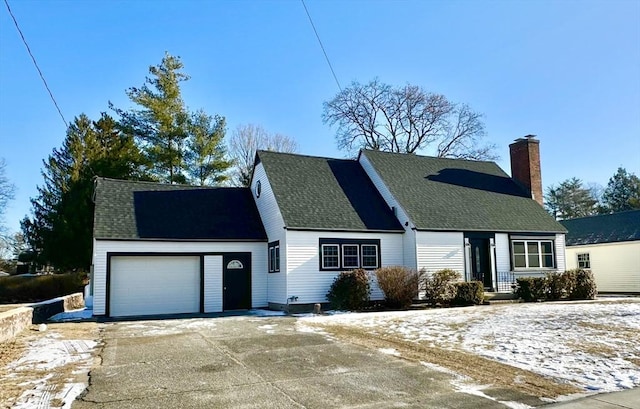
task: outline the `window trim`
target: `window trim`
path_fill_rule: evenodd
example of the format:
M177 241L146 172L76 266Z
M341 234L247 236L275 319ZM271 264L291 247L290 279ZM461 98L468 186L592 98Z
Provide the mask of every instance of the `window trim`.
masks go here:
M360 244L343 244L339 247L341 247L341 264L343 268L354 269L360 268L361 263L360 262ZM356 261L356 264L347 266L345 262L345 248L356 248L356 254L346 255L346 257L355 257Z
M577 267L580 269L591 269L590 264L590 253L588 252L584 252L582 253L577 253L576 255ZM586 256L586 260L580 260L580 256ZM586 264L586 266L581 266L581 262Z
M326 270L339 270L341 265L340 262L340 245L338 244L326 243L328 244L321 244L321 251L320 255L321 259L320 261L321 265L321 269ZM326 267L325 264L325 258L324 249L329 247L333 247L337 249L335 256L334 254L328 256L332 257L336 257L337 261L337 266L332 266Z
M534 238L530 237L523 238L515 237L511 237L510 240L511 263L514 270L553 270L557 268L555 245L555 240L547 237ZM520 256L524 256L525 260L525 266L516 266L515 258L516 254L514 246L516 242L524 244L524 253L516 253ZM534 243L537 245L537 253L539 266L529 266L529 244ZM551 247L551 253L543 253L542 243L550 243ZM552 266L544 266L544 257L550 255L551 255Z
M379 268L379 246L378 246L374 244L368 244L364 243L366 244L361 244L361 263L360 263L363 269L375 269ZM364 247L371 247L375 249L375 265L373 266L370 265L366 266L364 260L365 256L364 251ZM366 257L372 257L371 255L367 255Z
M332 238L325 238L323 237L318 240L319 246L318 252L319 254L319 260L318 267L320 271L337 271L341 270L346 271L361 268L368 270L373 270L378 268L382 265L381 258L381 239L354 239ZM326 267L324 264L324 250L325 246L333 246L338 248L338 267ZM344 246L357 246L358 252L357 258L358 260L358 267L352 266L345 266L344 259ZM370 266L364 267L363 258L363 246L374 246L376 249L376 267ZM355 257L349 255L346 257Z
M276 241L268 243L268 273L277 273L281 271L280 266L280 248L279 241Z

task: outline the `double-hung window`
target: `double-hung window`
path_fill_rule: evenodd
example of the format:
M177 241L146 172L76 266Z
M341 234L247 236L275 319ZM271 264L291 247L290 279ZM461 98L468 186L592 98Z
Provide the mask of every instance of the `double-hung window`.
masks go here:
M583 269L590 269L590 257L589 253L581 253L577 254L577 260L578 268Z
M340 269L339 256L339 245L335 244L321 244L322 254L322 269Z
M512 258L514 269L554 268L554 245L553 240L515 239L512 242Z
M362 254L362 267L366 269L374 269L379 267L378 262L378 256L379 246L375 244L361 244Z
M354 244L342 244L342 264L343 268L353 269L360 267L359 250L360 245Z
M275 241L268 244L268 255L269 273L280 272L280 250L279 241Z
M359 268L370 269L375 269L380 267L380 239L343 239L319 238L320 260L320 270L350 270Z

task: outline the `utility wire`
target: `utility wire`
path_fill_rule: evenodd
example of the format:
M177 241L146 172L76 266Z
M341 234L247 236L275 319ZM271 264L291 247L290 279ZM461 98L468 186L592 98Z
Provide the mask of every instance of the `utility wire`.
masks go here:
M45 87L49 94L65 126L65 129L68 128L68 125L47 83L41 70L38 65L34 56L25 38L11 9L7 0L3 0L11 17L28 52L43 82Z
M310 14L307 8L304 0L300 0L304 8L315 34L323 53L336 83L340 91L342 91L342 89L335 72L332 66L328 56L319 35L314 24Z

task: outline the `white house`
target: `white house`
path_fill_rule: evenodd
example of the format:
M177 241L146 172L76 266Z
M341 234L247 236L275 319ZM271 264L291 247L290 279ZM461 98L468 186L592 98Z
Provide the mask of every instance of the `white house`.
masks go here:
M97 179L94 230L93 274L94 314L112 316L207 312L263 307L275 309L300 309L326 302L326 293L339 272L359 268L371 271L383 266L402 265L431 272L448 267L462 273L466 280L482 280L489 291L509 291L516 275L540 274L549 271L565 271L564 228L541 207L542 194L538 140L527 136L510 145L513 179L492 162L446 159L362 150L356 160L338 159L258 151L250 188L202 188ZM383 298L373 279L372 299Z
M634 210L605 215L601 215L567 220L560 222L568 229L566 244L566 259L568 269L580 268L592 270L599 292L632 293L640 293L640 210Z

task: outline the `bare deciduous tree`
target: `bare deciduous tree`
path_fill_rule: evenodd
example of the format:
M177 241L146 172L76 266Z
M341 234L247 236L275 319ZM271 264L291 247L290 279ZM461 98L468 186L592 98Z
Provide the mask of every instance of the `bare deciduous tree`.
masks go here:
M2 235L4 230L3 218L9 201L14 198L15 189L15 185L13 185L5 175L6 162L5 162L4 158L0 158L0 235Z
M336 137L338 148L346 150L351 153L361 148L394 152L410 153L431 148L438 157L492 160L497 158L494 152L495 145L481 143L485 133L481 114L474 112L468 105L453 103L443 95L428 92L421 87L408 84L402 87L393 87L375 79L366 84L354 82L335 96L332 100L324 103L323 121L332 126L337 125Z
M229 153L234 163L234 167L232 179L232 183L237 186L249 186L251 176L253 171L255 156L257 150L265 150L278 152L295 153L298 149L298 145L295 140L285 135L279 134L271 134L259 125L248 124L238 126L231 137L229 144Z

